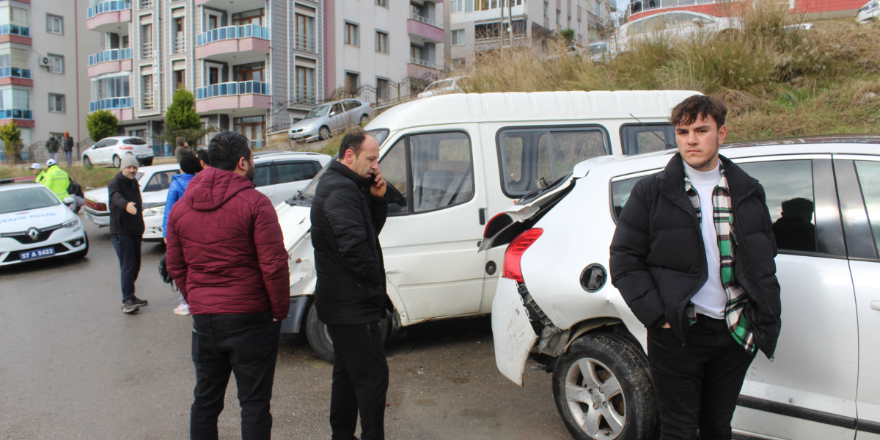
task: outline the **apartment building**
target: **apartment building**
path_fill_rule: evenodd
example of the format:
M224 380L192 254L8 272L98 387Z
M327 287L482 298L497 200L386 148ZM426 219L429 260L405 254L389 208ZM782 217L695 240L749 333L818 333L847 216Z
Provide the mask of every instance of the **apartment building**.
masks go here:
M89 75L91 82L90 111L105 109L117 115L123 133L146 137L159 144L165 113L175 91L183 86L195 94L195 106L204 126L241 132L251 140L254 148L262 148L268 132L288 129L292 121L303 117L313 106L347 92L373 101L383 94L375 90L425 69L439 71L435 57L437 44L442 43L442 25L431 20L438 8L430 1L374 0L90 0L87 28L102 35L103 50L89 56Z
M451 47L450 56L454 68L473 62L475 56L481 52L493 50L510 45L519 46L526 46L540 48L547 39L556 37L565 29L573 29L576 45L585 46L591 42L601 40L613 27L611 13L616 11L615 0L452 0L450 8Z
M78 40L83 48L98 48L98 38L85 37L85 10L77 7L83 0L56 2L21 0L0 1L0 125L14 121L21 131L24 146L43 144L51 132L57 137L67 130L78 142L88 136L85 124L85 117L88 111L88 100L80 96L81 90L88 90L88 77L85 64L78 57ZM33 160L43 160L41 156Z

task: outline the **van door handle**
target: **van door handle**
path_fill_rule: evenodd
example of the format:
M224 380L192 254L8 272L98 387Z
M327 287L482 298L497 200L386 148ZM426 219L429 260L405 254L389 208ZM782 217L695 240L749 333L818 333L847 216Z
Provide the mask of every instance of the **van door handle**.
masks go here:
M871 302L871 306L872 310L879 311L880 311L880 301L876 301L876 300Z
M480 208L479 211L479 219L480 225L485 225L486 223L486 208Z

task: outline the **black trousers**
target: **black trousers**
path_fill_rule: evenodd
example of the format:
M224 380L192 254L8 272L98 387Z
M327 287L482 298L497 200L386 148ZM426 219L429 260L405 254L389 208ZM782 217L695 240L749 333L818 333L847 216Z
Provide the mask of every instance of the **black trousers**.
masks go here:
M350 440L354 437L359 413L361 418L361 440L384 440L384 414L389 375L380 328L377 321L369 324L349 326L328 325L329 333L333 341L335 355L333 368L330 419L333 440Z
M270 406L280 331L280 321L272 321L269 311L261 313L228 315L193 315L192 355L197 381L194 392L194 402L191 408L190 427L190 439L195 440L218 440L217 420L224 407L224 399L231 372L235 375L241 412L242 440L262 440L271 438L272 419Z
M122 294L122 302L135 296L135 283L138 277L141 264L141 250L142 236L123 234L112 234L111 241L119 259L120 269L120 278Z
M727 328L725 321L698 315L697 322L690 327L685 345L673 333L671 329L648 329L648 355L661 423L661 440L696 440L698 431L700 440L730 440L732 436L730 424L746 374L754 356L736 343Z

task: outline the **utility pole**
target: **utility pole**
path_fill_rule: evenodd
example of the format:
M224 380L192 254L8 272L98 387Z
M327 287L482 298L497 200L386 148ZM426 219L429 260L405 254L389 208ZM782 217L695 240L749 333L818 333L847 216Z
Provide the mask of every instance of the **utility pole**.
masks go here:
M507 0L508 4L508 11L509 23L508 30L510 38L510 44L512 48L514 44L514 36L512 27L513 23L512 8L512 1L514 0Z
M501 2L500 7L500 16L499 33L500 45L503 50L504 44L504 0L498 0Z

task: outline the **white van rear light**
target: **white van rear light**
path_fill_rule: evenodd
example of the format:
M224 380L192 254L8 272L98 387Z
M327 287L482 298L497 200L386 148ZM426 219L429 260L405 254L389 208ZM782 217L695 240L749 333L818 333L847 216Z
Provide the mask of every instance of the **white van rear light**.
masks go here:
M542 235L543 231L541 228L534 228L525 231L516 237L510 244L505 252L504 262L503 266L502 277L514 280L520 283L524 283L521 267L521 258L525 251Z

